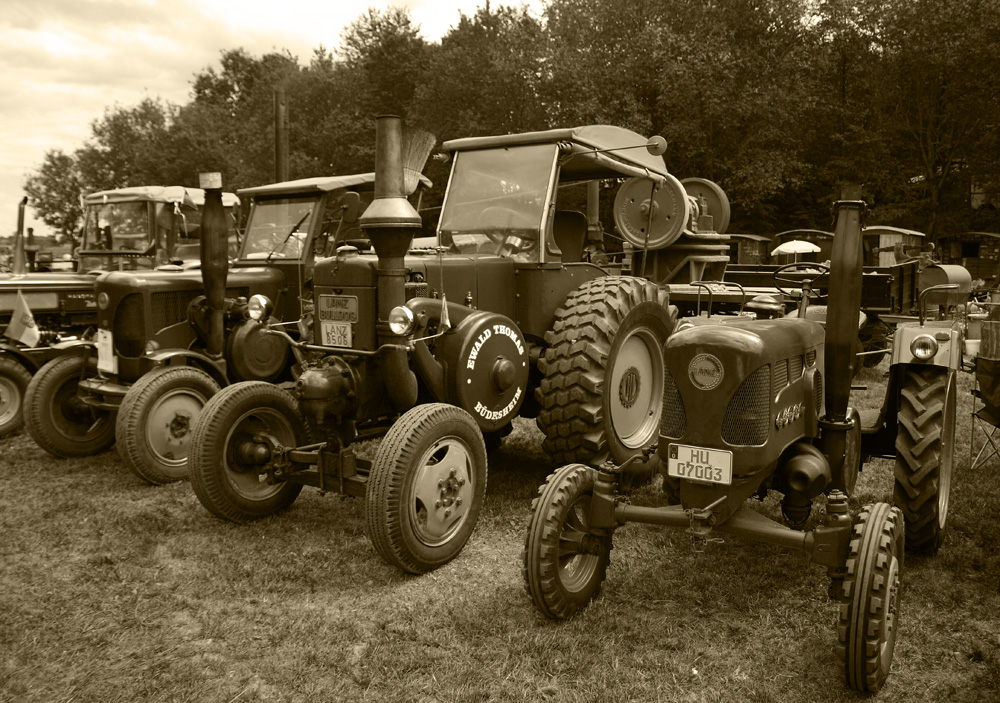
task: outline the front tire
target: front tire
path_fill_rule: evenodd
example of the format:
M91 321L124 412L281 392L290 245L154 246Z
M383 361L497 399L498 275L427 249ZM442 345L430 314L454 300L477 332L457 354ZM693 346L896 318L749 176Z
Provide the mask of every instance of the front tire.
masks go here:
M557 312L552 329L544 335L548 346L538 365L544 375L536 395L541 407L536 423L546 436L543 447L555 462L600 464L610 458L620 464L657 440L662 410L664 374L663 345L675 326L676 310L668 306L668 294L645 279L626 277L605 277L586 282L573 292Z
M78 397L78 387L82 372L86 372L86 358L79 354L66 354L53 359L41 367L30 380L25 393L24 421L29 434L39 447L59 458L85 457L97 454L109 448L115 441L115 425L113 412L88 406Z
M188 461L191 484L198 499L207 510L218 517L237 523L243 523L267 517L290 506L303 488L300 484L281 481L269 482L266 465L248 460L241 447L264 433L287 448L308 445L308 431L291 395L275 386L264 382L251 381L231 385L216 393L204 406L192 433Z
M219 391L219 385L205 372L198 368L182 366L157 368L142 376L126 393L119 410L116 425L116 438L118 451L126 466L137 476L155 486L187 478L189 446L196 421L207 401Z
M372 469L366 495L366 518L369 536L378 554L389 563L409 573L422 574L439 567L456 557L468 540L477 522L484 498L487 479L487 459L483 437L471 415L456 406L434 403L415 406L394 423L380 445Z
M32 377L30 371L13 358L0 357L0 437L4 437L20 429L24 423L23 417L25 392Z
M598 595L609 565L613 539L610 532L592 530L589 525L589 510L597 473L595 469L577 464L562 467L549 476L534 502L523 554L523 572L528 592L537 608L551 619L567 619L585 607Z
M883 502L864 508L853 530L846 567L846 574L839 596L841 603L837 629L837 650L842 672L848 685L862 693L875 693L882 687L890 671L898 626L904 534L903 517L899 510Z
M947 519L953 461L956 414L956 386L955 373L947 369L932 367L908 367L900 390L893 501L902 511L906 521L906 545L912 553L928 555L936 553L942 541Z

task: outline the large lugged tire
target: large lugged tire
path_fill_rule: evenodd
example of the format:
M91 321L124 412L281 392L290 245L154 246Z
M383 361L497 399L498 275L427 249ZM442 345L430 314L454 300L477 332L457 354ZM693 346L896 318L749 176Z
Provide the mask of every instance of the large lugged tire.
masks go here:
M543 447L556 463L600 463L610 458L619 464L657 440L660 423L664 377L663 345L675 326L676 310L668 306L668 293L644 279L628 277L604 277L587 282L574 291L557 312L553 328L544 336L548 346L539 364L544 376L535 395L541 407L536 423L546 436Z
M483 438L474 419L463 409L446 404L432 403L412 408L394 423L378 448L366 494L366 519L369 537L379 555L388 562L409 573L425 573L443 565L457 556L468 540L476 524L484 500L487 477L487 459Z
M884 503L864 507L858 522L854 525L844 580L838 598L841 602L837 628L837 651L842 673L848 685L863 693L876 693L886 680L891 666L898 627L898 622L904 535L903 518L899 510Z
M116 440L119 453L127 467L140 478L154 485L159 485L188 478L187 456L193 428L206 401L219 391L219 386L209 374L198 368L182 366L157 368L142 376L126 393L119 410L116 425Z
M204 507L218 517L238 523L243 523L267 517L288 507L299 496L301 484L284 482L268 483L262 466L243 459L239 450L242 443L251 441L256 434L267 434L286 447L304 446L309 442L308 431L292 396L278 387L264 382L252 381L232 385L222 389L206 403L192 433L188 456L189 474L194 492Z
M23 365L13 358L0 357L0 438L20 429L23 425L24 396L28 385L32 377L30 372Z
M524 576L527 590L537 608L551 619L567 619L588 605L597 595L605 578L612 547L611 533L595 532L589 528L589 510L597 471L579 463L562 467L549 476L533 503L522 559Z
M940 367L911 367L907 368L900 392L894 487L894 503L902 510L906 523L906 545L911 552L928 555L936 553L941 543L946 525L953 463L956 414L956 381L954 372Z
M52 359L36 372L27 387L25 395L24 420L29 434L39 447L59 458L83 457L97 454L111 446L115 440L115 428L114 413L88 406L81 401L77 393L79 383L86 361L84 356L79 354L67 354Z

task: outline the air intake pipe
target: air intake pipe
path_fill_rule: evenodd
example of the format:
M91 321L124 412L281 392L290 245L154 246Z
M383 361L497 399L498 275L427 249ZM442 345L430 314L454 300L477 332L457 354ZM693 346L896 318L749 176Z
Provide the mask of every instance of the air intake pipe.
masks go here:
M224 347L224 310L226 286L228 271L228 229L225 211L222 201L222 181L220 173L202 173L199 178L201 187L205 190L205 201L202 213L201 226L200 257L202 276L206 297L208 312L208 332L206 342L206 352L212 359L221 359Z
M28 199L26 195L19 204L17 228L15 236L14 247L12 261L12 275L19 276L25 275L26 269L25 247L24 234L24 214Z
M404 185L402 119L396 116L379 116L376 122L376 153L374 199L359 219L359 224L371 242L378 258L377 278L378 314L377 333L379 345L406 343L406 338L393 334L388 325L389 311L405 303L406 268L403 262L416 230L422 226L421 218L407 199ZM380 358L385 386L394 405L400 410L407 410L415 404L417 395L416 377L409 367L408 358L404 350L391 348L383 351Z

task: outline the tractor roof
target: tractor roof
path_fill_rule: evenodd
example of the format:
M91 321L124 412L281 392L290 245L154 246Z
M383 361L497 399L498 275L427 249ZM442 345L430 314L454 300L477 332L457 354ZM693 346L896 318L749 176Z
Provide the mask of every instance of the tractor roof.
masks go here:
M466 151L551 143L564 144L573 156L563 158L561 168L564 176L581 179L621 176L664 176L668 173L662 156L654 156L646 150L648 140L637 133L624 128L608 125L590 125L577 127L516 134L466 138L447 141L442 145L445 151Z
M137 186L96 192L85 196L85 203L89 205L111 203L137 202L144 201L167 203L179 203L191 206L200 206L204 204L204 191L199 188L188 188L181 186ZM234 193L223 193L223 206L228 207L239 204L239 198Z
M330 192L335 190L349 188L361 191L369 191L374 189L375 173L364 173L349 175L306 178L254 187L241 189L238 192L240 196L268 196ZM420 184L428 188L432 185L430 180L421 175Z

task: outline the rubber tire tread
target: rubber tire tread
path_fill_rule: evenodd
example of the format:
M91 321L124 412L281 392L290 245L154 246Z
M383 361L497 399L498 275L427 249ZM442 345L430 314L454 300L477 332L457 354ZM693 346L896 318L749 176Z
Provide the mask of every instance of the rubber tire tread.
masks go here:
M579 497L593 491L597 475L596 469L580 464L571 464L558 469L547 478L532 503L532 514L528 525L522 557L522 571L527 592L538 610L551 619L568 619L584 608L599 594L607 573L613 543L611 534L600 536L604 547L595 570L583 588L576 592L568 592L560 582L558 556L559 543L567 513Z
M33 375L25 393L24 422L29 434L38 446L57 458L75 458L95 455L108 449L115 441L115 424L112 411L103 411L108 416L99 432L87 436L85 442L66 438L58 428L50 412L56 392L67 382L77 383L81 370L86 361L84 355L68 353L50 360Z
M116 423L116 443L119 455L130 471L143 480L153 485L161 485L188 478L187 462L178 467L161 465L146 444L145 435L150 404L156 400L163 389L174 390L177 385L198 389L207 401L220 390L220 385L207 373L195 366L159 367L143 375L126 392L118 412Z
M847 574L840 586L836 652L842 676L849 687L863 693L874 693L882 687L890 671L883 669L879 648L878 631L885 615L888 581L892 542L905 542L904 517L899 509L882 502L864 506L858 520L853 527L846 567ZM902 571L904 547L901 543L898 548L898 568ZM895 625L898 634L899 614L897 609Z
M464 547L474 530L484 501L488 472L486 447L481 433L474 419L462 408L442 403L430 403L416 406L408 411L394 423L380 444L370 474L366 495L365 516L368 536L378 554L387 562L408 573L423 574L435 569L454 559ZM454 422L468 434L464 439L473 455L473 468L476 472L472 506L461 530L447 544L434 547L423 546L419 551L408 544L408 538L417 539L405 533L409 518L403 512L403 493L407 488L414 467L413 462L419 460L430 433Z
M32 378L31 372L15 359L6 357L0 357L0 376L6 376L13 382L20 395L18 406L10 420L0 426L0 438L10 435L23 427L24 423L24 413L26 389Z
M676 318L676 309L669 306L668 293L643 278L607 276L586 282L571 293L557 313L552 328L544 334L547 348L538 363L544 378L534 393L541 408L536 423L545 436L543 448L556 464L598 464L610 458L620 463L633 452L611 446L608 440L611 418L606 416L603 399L605 380L611 370L606 368L616 335L630 312L642 303L654 303L662 309L668 336L672 332Z
M951 371L937 367L919 368L909 367L901 387L897 430L893 501L902 511L906 521L906 544L911 553L929 555L936 553L943 539L944 527L938 525L938 507L942 444L941 437L945 432L946 405L949 382L953 382ZM955 390L954 385L951 389L953 403ZM954 446L945 449L954 453ZM951 436L956 436L952 427Z
M302 491L302 484L284 482L279 492L266 501L246 502L228 494L225 488L225 437L229 430L229 423L234 422L247 409L274 404L292 420L299 447L309 443L308 430L292 396L284 390L266 382L251 381L233 384L222 389L206 403L193 430L188 459L190 481L196 495L204 507L215 516L236 523L245 523L264 518L288 508Z

